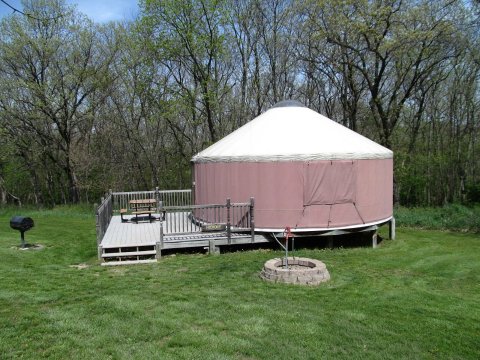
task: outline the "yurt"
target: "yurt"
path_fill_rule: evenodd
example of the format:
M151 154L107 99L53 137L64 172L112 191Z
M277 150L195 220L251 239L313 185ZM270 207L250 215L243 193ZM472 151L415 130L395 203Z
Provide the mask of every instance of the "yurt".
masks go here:
M228 197L233 202L247 202L252 196L255 200L255 230L261 232L282 232L288 225L295 232L318 232L328 230L358 228L387 222L392 218L393 206L393 154L390 150L306 107L296 101L283 101L193 157L195 204L222 204Z

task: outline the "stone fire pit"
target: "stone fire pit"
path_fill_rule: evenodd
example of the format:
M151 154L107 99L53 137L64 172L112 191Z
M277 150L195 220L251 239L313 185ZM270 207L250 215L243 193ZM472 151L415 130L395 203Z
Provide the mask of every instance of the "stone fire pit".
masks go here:
M308 258L294 257L288 257L288 270L284 265L285 258L277 258L269 260L265 263L260 275L265 281L279 282L306 285L318 285L329 280L330 276L325 264L318 260Z

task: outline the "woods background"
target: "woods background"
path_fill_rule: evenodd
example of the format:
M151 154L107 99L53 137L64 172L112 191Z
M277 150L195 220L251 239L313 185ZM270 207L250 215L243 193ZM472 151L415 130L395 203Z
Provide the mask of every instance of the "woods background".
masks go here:
M0 22L0 203L31 203L48 206L62 203L95 202L106 189L131 190L190 188L190 160L193 155L263 112L280 100L294 99L387 147L394 151L396 201L403 205L440 205L451 202L480 202L479 144L480 116L480 6L478 1L459 1L275 0L147 0L140 2L141 13L136 21L98 25L60 0L25 1L23 10L28 16L15 13Z

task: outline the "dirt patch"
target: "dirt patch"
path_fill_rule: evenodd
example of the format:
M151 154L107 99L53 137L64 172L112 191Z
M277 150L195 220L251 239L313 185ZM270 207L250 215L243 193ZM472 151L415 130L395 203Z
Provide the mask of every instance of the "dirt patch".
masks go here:
M25 246L23 247L20 245L11 247L13 248L11 249L23 250L21 251L30 250L41 250L45 248L45 246L41 244L25 244Z
M75 268L80 270L85 269L90 267L90 265L83 263L79 263L81 264L77 264L69 265L70 268Z

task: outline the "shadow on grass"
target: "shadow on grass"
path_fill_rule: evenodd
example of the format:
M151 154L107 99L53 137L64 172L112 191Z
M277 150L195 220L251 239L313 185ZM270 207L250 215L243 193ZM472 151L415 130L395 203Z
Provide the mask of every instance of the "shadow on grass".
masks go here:
M330 237L325 236L318 236L298 237L294 239L294 244L295 250L310 249L349 248L372 247L372 234L367 232L359 232L350 234L338 235ZM221 253L229 253L258 250L266 250L277 251L282 249L275 240L271 237L270 242L266 243L231 245L225 245L220 247ZM171 249L162 251L162 255L168 256L174 254L208 254L208 247L203 248ZM377 240L378 246L384 240L379 233ZM292 248L292 241L290 238L289 243L289 252ZM280 240L282 244L285 244L283 240ZM330 238L333 240L330 242Z

